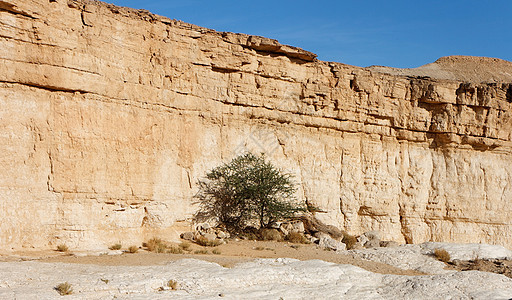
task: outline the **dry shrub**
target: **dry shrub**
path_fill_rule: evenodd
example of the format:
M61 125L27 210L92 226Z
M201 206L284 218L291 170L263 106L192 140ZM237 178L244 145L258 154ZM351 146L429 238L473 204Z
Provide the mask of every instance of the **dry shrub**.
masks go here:
M183 252L182 248L175 246L171 246L167 251L167 253L176 254L183 254Z
M122 248L122 244L118 243L115 244L110 246L109 249L112 250L120 250Z
M169 280L167 283L167 285L170 289L175 290L178 288L178 282L174 280Z
M356 237L345 232L343 234L342 244L343 242L346 246L347 251L348 250L353 249L357 242L357 238Z
M212 252L212 253L216 255L220 255L221 253L221 251L217 249L213 249Z
M436 258L437 259L445 263L448 263L451 259L450 255L445 249L441 249L439 248L434 250L434 255Z
M202 246L209 247L214 247L219 246L222 242L222 241L217 239L213 240L208 239L202 236L195 240L196 243Z
M66 282L64 283L62 283L56 286L55 289L61 296L68 295L72 294L73 292L72 286L70 283Z
M252 232L248 232L250 233L245 233L244 236L249 240L258 240L258 236L254 233Z
M67 252L69 250L68 246L64 244L61 244L57 246L57 251L62 252Z
M194 251L194 254L208 254L208 251L206 250L198 250Z
M258 246L253 249L259 251L265 250L265 247Z
M283 239L283 235L277 229L273 229L265 228L260 230L260 236L262 240L278 241L282 241Z
M187 251L189 251L191 246L191 243L187 242L181 242L179 246L182 250Z
M286 240L292 243L296 243L307 244L309 243L309 241L302 233L296 232L291 232L286 236Z
M128 252L131 253L138 253L136 252L140 249L136 246L131 246L128 248Z
M159 253L165 253L167 248L167 245L159 238L153 238L146 243L145 244L148 250L149 251Z

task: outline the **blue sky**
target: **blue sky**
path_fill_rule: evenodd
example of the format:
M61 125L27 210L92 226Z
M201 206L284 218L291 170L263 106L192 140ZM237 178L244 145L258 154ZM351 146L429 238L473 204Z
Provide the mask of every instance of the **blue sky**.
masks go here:
M116 5L146 9L157 14L221 31L239 32L263 36L276 39L282 43L299 47L318 54L320 60L335 61L358 66L382 65L405 68L414 67L435 61L439 57L451 55L469 55L495 57L512 61L512 0L490 0L486 1L460 0L411 0L407 1L399 0L306 1L302 0L266 1L223 0L213 1L185 0L176 1L172 0L105 0Z

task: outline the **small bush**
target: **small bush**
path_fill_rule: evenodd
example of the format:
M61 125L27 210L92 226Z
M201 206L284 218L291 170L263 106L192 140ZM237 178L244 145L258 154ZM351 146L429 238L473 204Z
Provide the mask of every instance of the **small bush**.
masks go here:
M61 244L57 246L57 251L62 252L67 252L69 250L68 246L64 244Z
M357 242L357 238L356 237L349 234L345 232L343 234L342 244L343 242L346 246L347 251L348 250L353 249Z
M196 243L202 246L209 247L214 247L219 246L222 242L222 241L217 239L213 240L211 240L201 236L195 240Z
M171 246L167 251L167 253L176 254L183 254L183 252L182 248L175 246Z
M265 248L260 246L256 247L253 249L259 251L265 250Z
M448 263L451 259L450 254L444 249L439 248L434 250L434 256L440 261L445 262L443 263Z
M56 286L55 289L61 296L68 295L72 294L73 292L72 286L70 283L66 282L64 283L62 283Z
M146 243L145 244L148 250L149 251L159 253L165 253L167 248L167 246L161 239L157 238L153 238Z
M182 250L187 251L189 251L191 246L191 243L187 242L181 242L181 244L179 246Z
M276 229L262 228L264 229L260 230L260 236L262 240L281 241L283 240L283 235Z
M128 252L131 253L137 253L139 249L137 246L131 246L128 248Z
M291 245L290 247L297 250L298 249L300 248L300 245Z
M297 232L292 232L287 235L285 239L290 242L292 243L296 243L307 244L309 243L308 239L301 233Z
M208 251L206 250L198 250L194 251L194 254L208 254Z
M213 249L212 252L212 253L216 255L220 255L221 253L221 251L217 249Z
M167 285L170 289L175 290L178 288L178 282L174 280L169 280L167 283Z
M115 244L109 247L110 250L120 250L122 248L122 244L118 243L116 244Z
M254 233L252 232L248 232L250 233L244 233L244 236L249 240L258 240L258 236Z

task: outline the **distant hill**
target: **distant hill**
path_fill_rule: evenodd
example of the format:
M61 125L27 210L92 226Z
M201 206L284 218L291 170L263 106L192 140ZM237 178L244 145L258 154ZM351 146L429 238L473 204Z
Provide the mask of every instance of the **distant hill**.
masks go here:
M372 66L367 68L382 73L397 75L416 76L425 76L438 79L445 79L472 82L476 83L487 82L512 82L512 62L496 58L467 56L449 56L442 57L432 63L421 66L417 68L404 69L380 66Z

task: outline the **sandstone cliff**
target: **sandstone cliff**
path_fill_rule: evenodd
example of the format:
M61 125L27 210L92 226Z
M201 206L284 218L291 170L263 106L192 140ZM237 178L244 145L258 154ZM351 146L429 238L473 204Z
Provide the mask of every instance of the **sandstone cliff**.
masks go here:
M294 174L301 187L299 196L325 211L317 216L356 235L371 229L381 230L383 238L404 242L442 241L494 243L512 247L511 203L512 191L511 116L512 84L497 82L489 83L453 81L442 79L393 75L342 64L318 61L312 53L265 38L210 30L148 13L92 1L36 0L0 0L0 207L2 214L0 225L0 249L47 248L62 243L79 248L103 247L119 241L126 245L139 243L152 236L175 237L180 230L186 229L194 207L191 200L197 188L196 181L209 169L243 151L266 152L278 166Z

